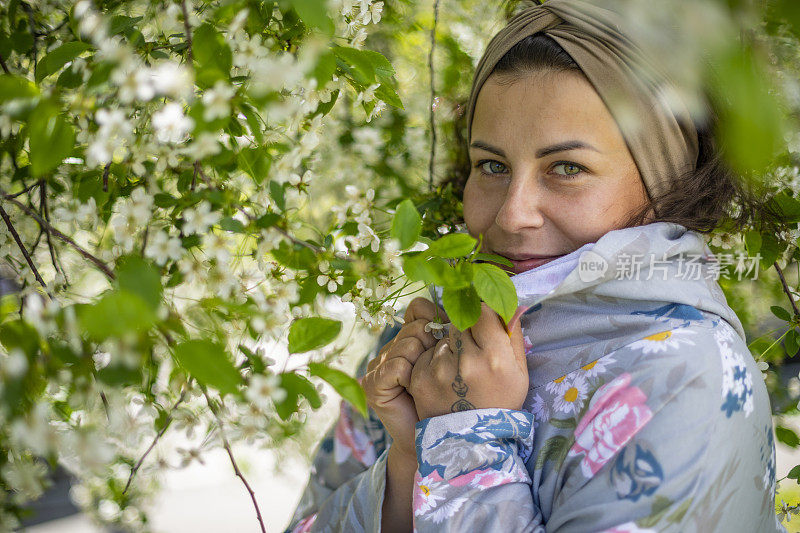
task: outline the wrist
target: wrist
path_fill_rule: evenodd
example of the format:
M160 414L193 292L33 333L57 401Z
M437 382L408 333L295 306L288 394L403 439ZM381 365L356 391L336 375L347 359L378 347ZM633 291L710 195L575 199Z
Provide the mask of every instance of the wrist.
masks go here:
M389 448L387 454L387 462L391 462L393 464L401 467L405 470L410 468L416 471L417 463L417 457L416 450L403 450L402 448L395 446L393 442Z

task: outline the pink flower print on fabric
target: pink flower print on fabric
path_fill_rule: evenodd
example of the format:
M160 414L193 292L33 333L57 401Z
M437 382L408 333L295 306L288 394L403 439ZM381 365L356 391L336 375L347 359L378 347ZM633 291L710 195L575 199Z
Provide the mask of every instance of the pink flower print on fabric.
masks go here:
M317 516L317 512L311 515L302 519L292 531L291 533L305 533L310 531L313 524Z
M376 460L376 456L374 448L370 438L361 430L355 427L353 424L349 409L343 400L340 404L340 417L335 428L334 441L334 457L337 464L343 463L351 455L367 467L371 466Z
M629 386L631 378L630 373L624 373L598 389L586 414L579 422L574 432L576 439L568 454L570 457L584 454L581 466L584 477L591 478L652 418L652 412L646 404L647 397L637 386Z
M519 470L515 468L514 472L507 472L491 468L477 469L456 477L448 481L450 486L461 487L468 485L471 487L490 487L499 486L508 483L527 479L527 474L523 474Z
M530 355L532 352L534 347L532 343L527 335L524 335L523 338L524 351L526 355Z

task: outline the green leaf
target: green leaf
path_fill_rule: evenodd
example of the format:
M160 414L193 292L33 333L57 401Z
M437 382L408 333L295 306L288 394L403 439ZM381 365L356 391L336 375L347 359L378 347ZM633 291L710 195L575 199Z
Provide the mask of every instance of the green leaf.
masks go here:
M34 177L40 177L58 166L71 152L74 146L75 136L73 127L63 118L52 104L41 102L31 114L29 129L29 142L31 165L31 171Z
M175 360L193 377L202 384L213 387L221 393L229 393L234 394L238 392L238 386L242 381L241 376L229 359L223 347L209 340L196 339L183 342L175 347L173 353Z
M767 60L758 57L753 46L731 42L728 49L714 57L713 62L716 68L708 72L713 73L712 86L719 109L720 119L717 134L721 146L725 147L724 156L735 171L747 177L760 174L773 160L776 154L785 146L784 135L787 129L786 117L776 96L780 92L771 81L770 77L762 65Z
M18 76L8 75L0 76L0 104L16 99L24 99L36 97L40 93L35 86L27 80Z
M265 148L249 147L241 149L238 153L238 159L240 168L252 177L256 183L260 184L268 174L271 166L272 160Z
M316 262L316 257L313 251L307 247L297 243L290 243L282 241L277 247L271 250L272 256L281 264L287 267L298 270L306 270L311 269Z
M245 225L239 220L232 217L226 217L221 219L219 223L220 227L224 230L236 233L245 233Z
M800 465L796 465L791 469L787 475L787 478L792 479L800 479Z
M317 58L317 62L312 74L317 83L317 88L322 88L330 81L331 81L336 71L336 57L333 52L330 50L320 54Z
M501 316L507 325L516 311L519 304L516 289L508 274L497 266L484 263L474 264L473 283L479 297Z
M363 49L359 49L360 52L372 66L372 69L379 79L388 82L395 76L395 71L389 60L381 53L373 50Z
M281 216L276 213L266 213L255 221L256 226L260 228L265 229L274 226L281 220Z
M468 234L460 233L454 233L443 236L432 243L426 251L427 254L430 255L448 258L458 258L468 255L474 248L478 241Z
M312 350L327 345L337 337L341 330L342 325L341 321L317 317L299 318L291 325L288 337L289 353L300 353Z
M311 362L308 366L311 374L319 377L329 383L342 397L353 405L365 419L368 416L365 392L357 380L345 373L337 369L331 368L324 364Z
M756 254L760 250L762 242L762 238L760 233L755 230L750 230L745 233L744 238L746 247L748 254Z
M379 99L396 108L405 109L399 95L393 87L382 82L375 92L375 94Z
M161 303L162 293L161 277L158 270L152 265L137 255L127 255L117 260L117 281L120 288L130 293L135 294L148 304L152 311L157 311Z
M475 324L481 316L481 301L474 287L465 287L467 288L455 289L444 288L442 294L442 301L444 309L454 326L461 331L464 331Z
M473 256L473 261L488 261L504 265L513 268L513 263L505 257L494 254L478 253Z
M470 285L472 278L469 263L463 263L457 268L450 265L444 259L437 257L429 257L425 254L415 256L411 256L404 258L403 267L404 272L410 281L422 281L426 283L431 283L453 289L466 287Z
M391 236L399 240L401 249L406 249L412 246L416 242L419 237L421 230L422 219L413 203L410 199L405 199L397 206L395 214L393 218L391 230Z
M800 437L792 430L788 428L781 426L776 426L775 431L777 440L783 443L792 448L796 448L800 443Z
M779 306L774 305L770 307L773 314L780 319L788 322L791 321L791 316L789 312L785 309Z
M333 21L327 13L327 3L323 0L292 0L292 5L300 18L306 25L317 29L329 36L333 35L335 29Z
M67 63L75 59L82 53L93 48L91 44L79 41L71 41L60 46L51 51L38 62L35 72L35 79L37 83L41 82L45 77L55 73L59 70Z
M376 61L363 50L356 49L351 47L335 46L333 49L334 54L349 68L355 80L362 85L367 86L375 82L375 68L372 64Z
M297 411L298 407L298 396L301 395L307 398L313 409L317 409L322 404L318 393L315 387L308 379L303 376L293 372L287 372L279 374L281 380L280 387L286 390L287 396L282 402L275 402L276 411L282 420L287 420L291 414Z
M212 85L218 80L228 80L232 63L232 53L223 36L210 23L203 23L193 33L193 40L192 52L197 65L195 70L199 84L207 87Z
M120 290L108 292L94 304L79 306L77 314L81 328L90 338L99 341L112 337L121 337L129 333L140 333L150 328L157 320L155 313L146 301L136 294L120 289Z
M788 356L793 357L797 353L800 348L800 342L799 342L797 330L793 329L787 332L785 339L785 348Z

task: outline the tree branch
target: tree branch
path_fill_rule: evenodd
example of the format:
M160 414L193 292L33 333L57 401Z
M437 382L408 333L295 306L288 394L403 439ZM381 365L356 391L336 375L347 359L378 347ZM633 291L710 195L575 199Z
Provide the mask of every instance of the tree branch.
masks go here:
M193 53L192 48L193 48L191 27L189 21L189 14L186 3L186 0L181 0L181 6L184 18L184 27L186 36L187 46L187 56L189 63L193 63Z
M34 275L36 279L45 290L47 294L47 286L41 277L30 256L13 225L6 211L0 205L0 216L4 221L9 231L13 237Z
M787 295L793 309L795 319L800 318L800 312L795 301L786 281L782 270L776 261L772 264L777 271L784 291Z
M145 459L154 448L158 441L164 434L170 425L173 419L173 414L176 409L185 399L187 393L185 389L176 402L172 405L162 428L157 434L148 448L132 469L125 487L121 494L125 494L129 488L135 476L142 465Z
M70 245L84 257L96 265L109 279L114 280L115 275L108 265L84 249L72 239L55 228L42 218L36 211L32 209L6 194L1 188L0 191L0 197L13 204L29 216L35 219L42 228L47 228L52 234Z
M0 65L5 73L6 74L10 74L10 70L8 68L2 55L0 55Z
M240 478L250 496L254 506L261 529L262 533L266 533L266 529L263 520L254 492L237 465L230 446L225 434L222 421L213 405L212 399L210 399L204 386L200 385L201 389L214 416L218 424L221 438L225 449L228 455L236 476Z
M429 162L429 191L433 192L433 178L435 155L436 133L434 118L435 104L435 94L434 75L433 58L436 40L435 35L438 18L438 14L439 0L434 0L434 20L431 31L431 45L428 60L430 84L430 100L429 117L431 133L430 155Z

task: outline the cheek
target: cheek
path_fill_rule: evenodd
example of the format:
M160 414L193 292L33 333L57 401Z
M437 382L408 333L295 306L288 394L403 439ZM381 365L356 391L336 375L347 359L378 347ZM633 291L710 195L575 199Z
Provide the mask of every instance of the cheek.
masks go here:
M497 210L493 208L494 202L489 192L480 187L475 179L469 178L465 186L463 198L463 206L464 220L470 233L476 235L481 232L485 232L491 224L495 217Z

